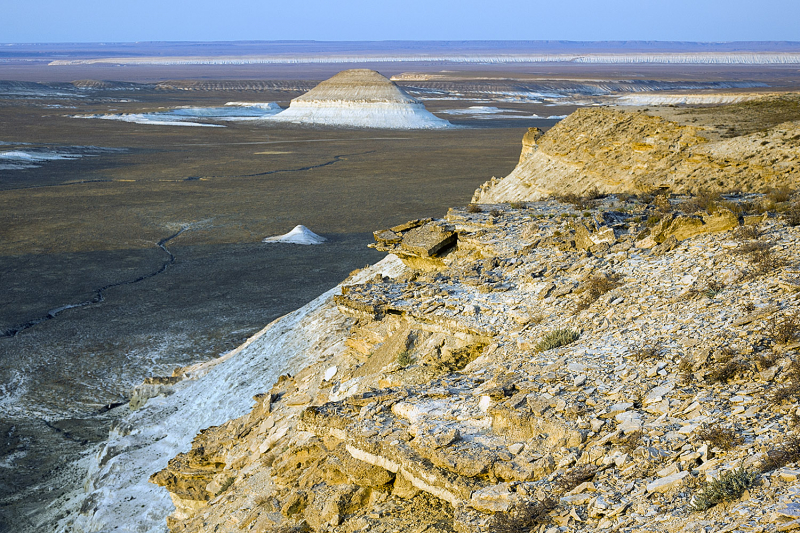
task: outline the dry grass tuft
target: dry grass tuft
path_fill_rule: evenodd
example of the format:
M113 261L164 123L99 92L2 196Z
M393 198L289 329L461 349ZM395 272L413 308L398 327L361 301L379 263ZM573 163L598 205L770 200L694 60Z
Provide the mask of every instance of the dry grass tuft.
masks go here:
M795 203L788 207L784 214L787 225L793 227L800 226L800 203Z
M637 448L642 445L644 441L644 437L645 433L640 430L627 433L623 438L622 438L617 441L617 444L622 447L625 452L630 454Z
M621 286L620 280L621 276L617 274L613 274L606 276L597 274L584 281L579 291L584 295L578 303L578 311L586 309L602 295L612 290Z
M790 315L785 315L781 317L774 316L771 321L769 327L771 337L778 343L783 344L787 344L797 339L800 334L800 314L795 313Z
M796 436L789 436L778 446L768 451L767 456L761 467L761 472L768 472L782 467L788 464L796 462L800 460L800 437Z
M735 229L733 233L734 238L740 242L744 243L750 240L756 240L762 235L758 227L754 225L743 225Z
M656 342L650 341L651 342L646 342L631 349L631 354L637 361L645 361L657 358L661 354L663 349L661 345Z
M598 188L592 188L582 195L571 193L564 195L553 197L560 202L571 204L580 210L584 210L593 207L597 200L605 197L605 195L599 192Z
M715 383L727 383L739 374L750 369L745 362L736 357L735 353L729 348L723 348L715 357L716 360L713 367L706 376L706 380Z
M540 501L527 501L523 504L509 511L496 513L493 516L493 524L492 531L500 533L518 533L529 531L538 524L548 519L548 513L558 505L557 501L551 498L547 498Z
M800 360L796 356L783 372L786 382L772 394L771 400L774 405L779 405L785 401L795 401L800 400Z
M735 447L744 443L744 438L732 429L723 427L720 423L715 423L711 425L704 425L698 430L697 434L699 438L717 448L727 451Z
M718 207L721 200L720 193L716 192L702 190L687 201L681 203L679 207L682 211L688 214L692 214L698 212L704 212L711 213Z
M564 492L568 492L582 483L591 480L599 470L597 466L590 464L584 464L573 468L566 472L558 481L556 485L558 489Z
M789 201L793 193L792 189L785 187L781 187L779 188L772 188L767 192L765 196L766 200L774 204L784 203Z

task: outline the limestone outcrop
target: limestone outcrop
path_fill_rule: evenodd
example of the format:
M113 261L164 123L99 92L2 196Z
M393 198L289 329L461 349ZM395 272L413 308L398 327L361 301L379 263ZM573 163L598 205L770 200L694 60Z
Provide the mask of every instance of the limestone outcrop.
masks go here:
M171 532L460 532L651 531L665 532L784 531L800 528L797 500L800 495L800 302L800 196L727 195L700 211L689 196L607 197L576 206L556 201L450 210L442 220L422 220L376 232L377 243L393 252L415 230L452 232L457 238L437 269L407 268L347 286L335 302L348 327L325 339L335 353L266 385L249 414L207 430L151 480L169 490L177 509L168 521ZM420 257L437 247L430 243L415 251Z
M473 198L474 203L493 203L539 200L554 195L582 195L595 190L601 193L643 193L666 187L674 193L694 193L701 190L742 191L761 191L768 188L783 187L796 188L800 183L800 122L788 122L753 133L734 137L713 139L714 133L687 120L679 123L645 111L604 108L585 108L577 111L560 122L539 139L532 130L525 135L519 164L506 178L489 180L477 190Z

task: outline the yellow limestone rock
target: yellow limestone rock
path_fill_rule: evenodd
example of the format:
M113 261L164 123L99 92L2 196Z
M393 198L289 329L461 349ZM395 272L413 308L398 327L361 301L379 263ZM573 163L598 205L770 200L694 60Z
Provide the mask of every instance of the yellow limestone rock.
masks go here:
M540 137L530 129L525 135L519 164L506 178L487 181L475 193L471 202L486 204L538 200L554 195L576 194L583 195L594 188L602 193L636 193L649 192L664 186L674 193L695 192L702 190L733 190L758 191L767 186L796 188L800 182L796 169L800 166L800 122L787 122L764 131L729 139L712 141L704 129L694 125L684 125L642 112L607 108L589 108L576 111Z

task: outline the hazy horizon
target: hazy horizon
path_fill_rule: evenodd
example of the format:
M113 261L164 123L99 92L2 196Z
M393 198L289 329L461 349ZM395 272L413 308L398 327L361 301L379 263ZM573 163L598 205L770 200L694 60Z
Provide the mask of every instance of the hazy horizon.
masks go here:
M490 6L476 0L464 0L458 3L407 0L400 5L353 0L335 3L307 0L300 6L286 3L231 0L221 9L217 2L199 0L194 2L143 0L134 4L101 2L97 0L32 0L4 6L2 40L9 43L185 41L280 40L425 40L429 39L468 40L529 39L587 41L624 41L637 40L715 42L750 41L800 41L800 3L793 0L762 0L757 9L747 0L675 0L666 5L647 4L630 0L610 0L601 4L587 0L574 0L555 3L499 1Z

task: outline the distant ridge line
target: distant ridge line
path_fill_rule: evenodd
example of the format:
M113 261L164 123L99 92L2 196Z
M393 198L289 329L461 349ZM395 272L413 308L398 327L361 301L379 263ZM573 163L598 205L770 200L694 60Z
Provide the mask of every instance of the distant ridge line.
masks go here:
M156 83L154 87L158 90L210 91L218 90L221 91L238 90L247 91L264 91L268 90L279 91L308 91L314 87L317 83L310 81L278 80L175 80L170 80L162 82Z
M55 60L47 63L52 66L84 65L106 63L122 65L238 65L261 64L301 64L434 62L499 64L508 63L572 63L595 64L790 64L800 64L800 52L784 53L765 53L701 52L697 53L598 53L576 54L460 54L368 55L300 55L197 57L129 57Z

